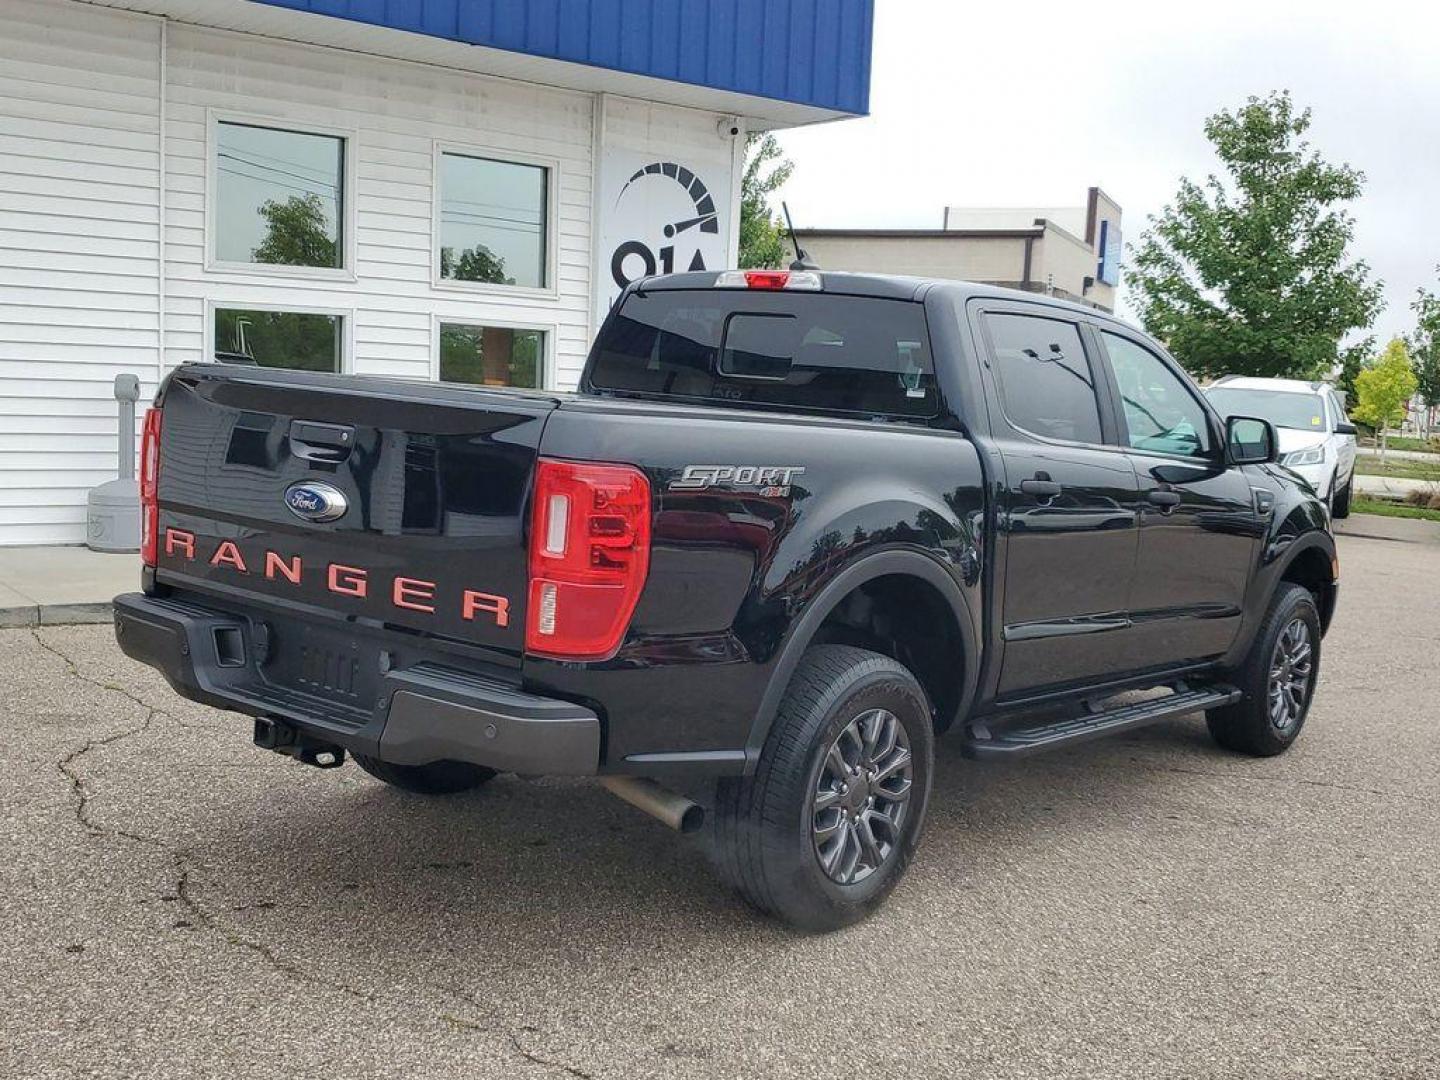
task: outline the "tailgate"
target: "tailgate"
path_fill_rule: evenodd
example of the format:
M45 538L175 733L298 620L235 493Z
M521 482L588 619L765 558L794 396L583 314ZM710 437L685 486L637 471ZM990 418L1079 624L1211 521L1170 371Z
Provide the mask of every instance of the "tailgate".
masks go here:
M524 640L527 564L524 534L527 499L543 425L556 402L542 394L200 364L176 370L164 393L159 475L158 583L235 598L249 604L336 624L349 619L477 645L495 662L518 667Z

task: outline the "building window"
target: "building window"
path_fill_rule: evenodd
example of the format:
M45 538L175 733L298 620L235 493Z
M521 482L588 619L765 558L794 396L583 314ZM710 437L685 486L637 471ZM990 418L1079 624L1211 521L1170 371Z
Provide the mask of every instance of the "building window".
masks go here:
M438 276L440 280L545 289L550 285L547 263L550 171L544 166L504 161L445 151L439 155Z
M538 388L542 385L545 349L544 331L443 322L439 326L440 377L442 381L494 386Z
M343 225L346 140L338 136L316 134L223 121L215 125L216 158L213 212L213 256L216 262L332 269L344 267Z
M286 368L333 373L342 370L344 317L338 314L229 308L215 308L215 359L238 363L253 363L263 367Z

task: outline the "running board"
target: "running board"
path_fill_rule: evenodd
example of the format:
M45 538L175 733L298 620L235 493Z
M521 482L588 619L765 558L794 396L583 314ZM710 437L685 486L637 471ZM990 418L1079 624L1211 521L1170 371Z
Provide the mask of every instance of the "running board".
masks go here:
M1174 716L1223 706L1241 699L1241 691L1227 684L1212 684L1195 688L1181 687L1173 694L1107 710L1094 711L1028 726L1022 724L995 732L983 721L971 723L962 750L966 756L976 758L1014 758L1065 745L1075 744L1137 728Z

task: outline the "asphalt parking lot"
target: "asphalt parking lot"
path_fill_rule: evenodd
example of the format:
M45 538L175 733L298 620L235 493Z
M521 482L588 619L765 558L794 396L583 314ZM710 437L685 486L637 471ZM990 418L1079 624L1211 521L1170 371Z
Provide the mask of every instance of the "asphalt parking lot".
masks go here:
M753 916L710 878L702 840L680 838L589 783L502 778L475 794L433 801L394 792L351 767L324 773L251 748L246 721L176 699L157 676L120 656L105 625L0 632L0 1075L7 1077L741 1077L849 1075L1017 1077L1437 1077L1440 1062L1440 545L1342 537L1343 593L1308 730L1287 757L1255 762L1214 749L1199 716L1015 766L975 765L943 741L928 831L915 866L879 918L831 937L802 938Z

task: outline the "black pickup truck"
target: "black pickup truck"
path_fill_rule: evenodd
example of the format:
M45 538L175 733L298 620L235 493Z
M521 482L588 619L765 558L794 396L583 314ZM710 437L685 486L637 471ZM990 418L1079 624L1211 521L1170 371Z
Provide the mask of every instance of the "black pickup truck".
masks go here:
M1326 509L1299 477L1276 465L1275 432L1265 420L1220 416L1158 343L1102 313L1026 294L943 281L829 273L732 271L656 277L628 287L603 325L575 394L501 390L207 364L181 366L166 380L144 425L144 591L115 599L116 635L126 654L159 668L180 695L252 716L256 743L323 767L345 760L402 789L439 794L479 786L497 773L590 775L677 828L708 821L718 869L751 904L802 927L825 930L855 921L880 904L910 861L926 814L937 736L948 732L973 758L1011 758L1201 710L1221 746L1258 756L1282 752L1300 733L1316 686L1321 640L1336 604L1338 565Z

